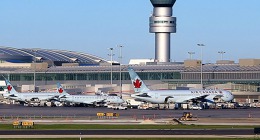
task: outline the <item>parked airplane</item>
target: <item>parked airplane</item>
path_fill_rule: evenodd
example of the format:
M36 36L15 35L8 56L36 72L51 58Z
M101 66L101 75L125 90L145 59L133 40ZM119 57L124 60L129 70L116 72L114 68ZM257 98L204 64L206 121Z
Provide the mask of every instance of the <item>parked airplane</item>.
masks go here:
M165 103L171 103L169 102L178 103L186 103L190 101L197 102L199 101L206 102L214 103L214 99L216 98L220 98L224 101L227 102L233 100L234 97L231 92L224 90L151 90L147 88L147 87L137 74L132 68L128 68L132 83L134 87L135 94L132 94L131 97L144 101L158 104Z
M101 103L114 104L119 104L124 103L124 100L118 96L113 94L113 95L104 94L96 95L71 95L69 94L65 91L64 90L60 83L57 83L58 90L61 95L59 96L60 100L61 101L68 102L76 104L92 105L96 105Z
M44 92L40 93L42 92L37 93L33 92L25 93L19 93L16 91L12 85L9 80L5 79L6 84L8 92L9 93L5 93L4 96L6 98L12 99L17 101L22 102L28 103L34 101L40 102L43 101L49 101L57 99L59 96L60 95L59 92Z

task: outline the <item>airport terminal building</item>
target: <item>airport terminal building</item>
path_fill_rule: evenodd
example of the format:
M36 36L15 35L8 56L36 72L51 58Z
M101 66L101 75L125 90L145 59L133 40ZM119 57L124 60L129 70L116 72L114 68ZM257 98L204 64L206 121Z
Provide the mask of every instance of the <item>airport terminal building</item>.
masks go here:
M260 98L260 59L240 59L238 64L233 61L225 60L217 61L216 63L205 64L201 65L201 60L187 60L178 63L174 62L161 63L159 62L150 62L135 64L123 64L113 63L100 57L89 54L64 50L32 49L20 49L8 47L0 47L0 72L11 81L18 90L22 91L26 91L34 89L34 82L37 91L55 90L57 81L63 84L66 89L71 92L84 93L94 93L100 90L117 93L121 91L120 80L120 73L122 73L122 92L133 92L129 75L127 71L128 67L132 67L151 89L178 89L201 88L201 73L202 75L202 79L203 87L207 89L225 89L231 91L235 96L236 101L245 102L258 102Z

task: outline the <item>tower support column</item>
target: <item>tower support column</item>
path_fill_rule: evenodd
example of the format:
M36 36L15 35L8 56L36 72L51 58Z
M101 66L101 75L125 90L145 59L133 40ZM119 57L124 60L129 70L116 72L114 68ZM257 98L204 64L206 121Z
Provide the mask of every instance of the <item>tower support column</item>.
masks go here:
M170 38L169 40L170 36L170 33L155 33L155 60L159 62L169 62L170 60Z

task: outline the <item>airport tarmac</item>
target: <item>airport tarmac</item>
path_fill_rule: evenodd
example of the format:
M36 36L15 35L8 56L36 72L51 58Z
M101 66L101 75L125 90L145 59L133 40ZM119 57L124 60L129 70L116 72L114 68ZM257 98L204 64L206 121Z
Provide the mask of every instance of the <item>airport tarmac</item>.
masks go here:
M1 118L0 122L5 122L12 121L16 119L23 120L33 120L38 123L82 123L103 124L107 124L111 123L116 124L161 124L176 123L171 121L175 118L177 119L182 116L183 112L191 112L193 115L196 121L184 121L183 123L187 124L208 125L260 125L260 108L236 109L218 109L196 110L140 110L136 109L120 110L115 110L102 107L92 108L94 107L28 107L20 105L14 105L0 104L0 108L1 112L0 116ZM116 113L120 114L118 118L111 118L107 119L103 117L97 117L97 113Z
M119 118L123 119L132 118L142 119L145 118L154 118L158 119L169 118L178 118L182 116L183 112L191 112L195 118L201 118L260 118L260 108L237 109L217 109L195 110L140 110L136 109L120 110L115 110L107 108L101 107L95 107L97 108L89 107L28 107L20 105L16 105L0 104L0 108L1 112L0 116L3 117L11 117L9 116L17 117L17 116L21 117L30 116L30 117L37 116L35 117L44 116L53 117L57 118L62 117L71 117L78 118L82 117L89 118L97 117L97 113L101 112L106 113L110 112L119 114Z

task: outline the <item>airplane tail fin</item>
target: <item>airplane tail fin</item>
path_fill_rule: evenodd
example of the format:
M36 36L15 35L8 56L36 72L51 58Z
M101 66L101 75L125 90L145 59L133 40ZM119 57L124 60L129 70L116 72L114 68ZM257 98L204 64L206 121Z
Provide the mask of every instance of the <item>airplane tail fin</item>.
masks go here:
M57 83L57 92L60 93L60 96L69 95L63 88L61 84L59 83Z
M142 80L141 79L137 74L132 68L128 68L128 70L132 83L132 84L134 87L134 91L137 92L142 92L149 91L149 90Z
M18 93L14 88L10 82L10 81L5 78L5 81L7 88L9 94L14 94Z

